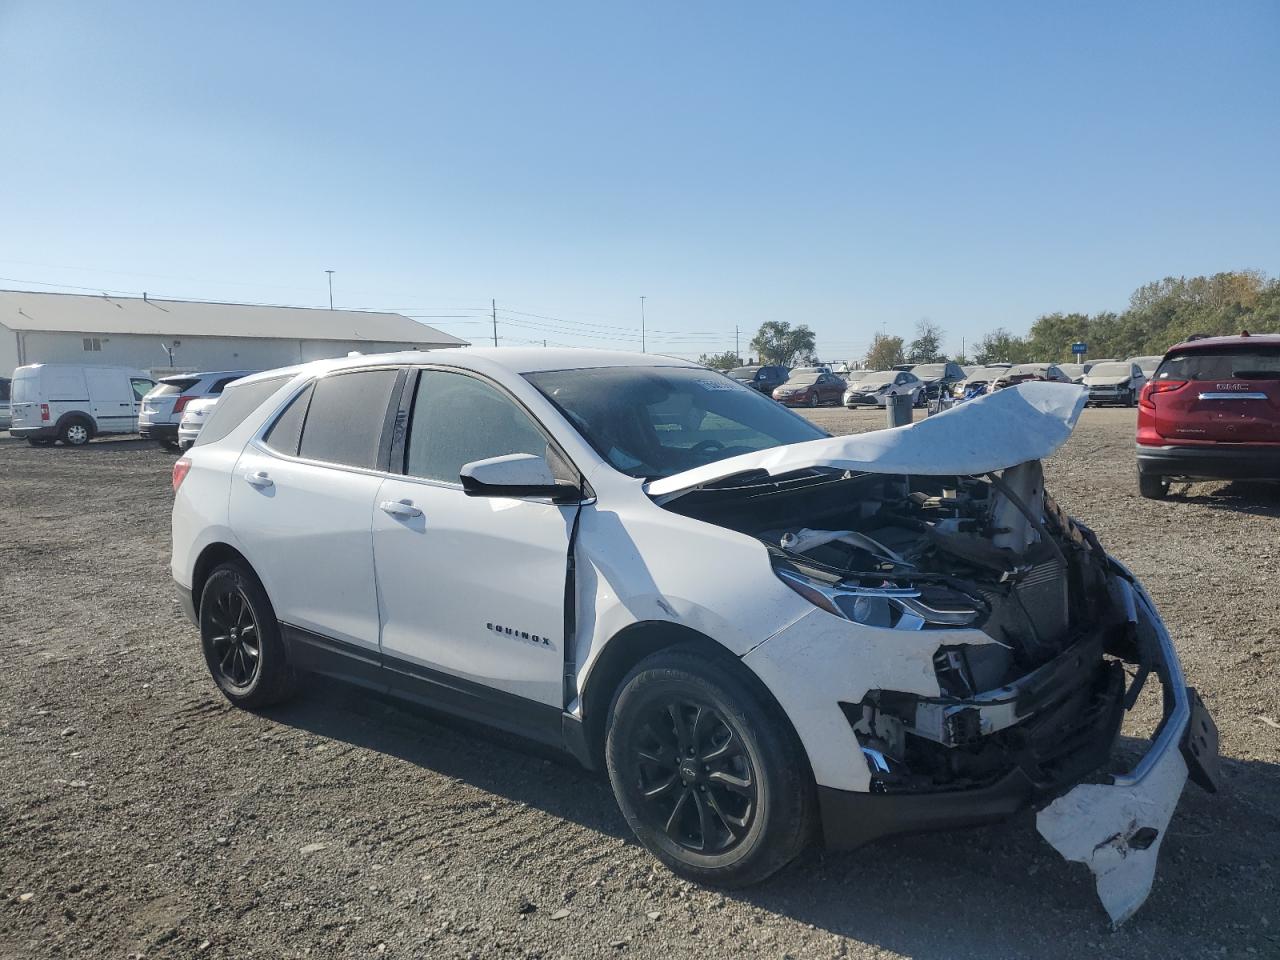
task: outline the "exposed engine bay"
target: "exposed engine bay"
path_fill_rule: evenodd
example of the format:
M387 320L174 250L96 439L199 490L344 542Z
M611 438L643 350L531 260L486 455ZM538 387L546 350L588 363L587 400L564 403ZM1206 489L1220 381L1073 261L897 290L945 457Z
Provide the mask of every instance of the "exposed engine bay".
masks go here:
M1141 660L1123 613L1107 586L1107 558L1090 533L1067 517L1044 491L1041 466L1037 460L978 478L811 471L766 479L746 477L682 497L668 508L753 535L765 543L779 579L827 613L870 627L908 631L957 631L955 643L940 633L934 663L941 697L931 698L889 690L872 690L861 703L840 703L862 746L876 792L910 792L981 787L1021 766L1048 797L1056 786L1098 768L1109 754L1123 714L1126 684L1121 659ZM973 631L980 631L986 642L972 643Z

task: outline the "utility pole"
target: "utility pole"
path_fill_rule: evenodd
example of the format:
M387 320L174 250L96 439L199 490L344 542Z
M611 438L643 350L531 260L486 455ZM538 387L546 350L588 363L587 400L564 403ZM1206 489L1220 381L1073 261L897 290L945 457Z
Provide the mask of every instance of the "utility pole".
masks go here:
M496 313L496 299L491 299L492 320L493 326L493 336L494 346L498 347L498 339Z
M323 271L328 275L329 303L329 309L334 310L333 295L332 277L335 271L331 269Z
M735 324L735 360L739 363L741 363L739 340L739 328L737 324Z
M642 342L642 353L647 352L646 348L645 331L645 303L646 297L642 295L640 298L641 326Z
M965 352L965 339L966 338L962 337L962 348L960 354L962 360L968 360L967 355Z

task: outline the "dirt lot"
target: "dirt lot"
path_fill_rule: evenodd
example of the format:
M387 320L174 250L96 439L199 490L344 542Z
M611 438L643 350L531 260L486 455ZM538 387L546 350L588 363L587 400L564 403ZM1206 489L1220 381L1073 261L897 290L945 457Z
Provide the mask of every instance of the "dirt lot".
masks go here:
M0 957L150 957L834 957L1280 957L1280 728L1280 588L1280 488L1200 483L1166 504L1138 499L1133 474L1133 411L1088 411L1069 445L1048 466L1052 491L1147 582L1178 641L1189 680L1201 690L1221 729L1227 789L1215 798L1188 786L1166 841L1154 891L1144 910L1118 933L1109 930L1084 866L1064 862L1037 837L1029 816L995 828L886 841L855 854L811 853L772 881L751 891L724 895L674 879L629 838L606 781L525 744L418 713L332 684L316 684L295 703L259 716L230 709L206 675L193 631L173 601L167 570L170 456L139 441L100 442L81 449L38 449L0 438ZM839 433L871 428L878 416L832 409L813 417Z

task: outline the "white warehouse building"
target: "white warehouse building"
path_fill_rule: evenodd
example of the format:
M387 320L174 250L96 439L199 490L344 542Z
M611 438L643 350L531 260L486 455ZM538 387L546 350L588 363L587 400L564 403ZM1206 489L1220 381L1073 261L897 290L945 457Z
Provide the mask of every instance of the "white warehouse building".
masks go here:
M341 357L353 351L364 353L467 346L465 341L397 313L171 300L0 290L0 376L10 376L16 366L33 363L79 363L140 368L158 375L206 370L267 369L315 359Z

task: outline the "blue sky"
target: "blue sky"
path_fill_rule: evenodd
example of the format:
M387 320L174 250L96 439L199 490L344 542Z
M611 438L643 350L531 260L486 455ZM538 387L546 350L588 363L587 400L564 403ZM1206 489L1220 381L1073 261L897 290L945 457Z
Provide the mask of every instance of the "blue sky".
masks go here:
M1122 309L1135 286L1158 277L1249 267L1280 271L1280 4L566 3L115 3L0 0L0 278L0 286L125 292L314 305L327 303L324 269L333 268L338 306L400 309L471 340L489 332L480 315L496 297L504 340L638 348L639 296L646 295L650 350L687 354L731 348L735 323L746 335L769 318L810 324L826 359L860 355L876 329L908 334L923 316L944 326L951 349L999 325L1021 332L1043 311Z

